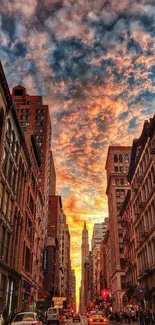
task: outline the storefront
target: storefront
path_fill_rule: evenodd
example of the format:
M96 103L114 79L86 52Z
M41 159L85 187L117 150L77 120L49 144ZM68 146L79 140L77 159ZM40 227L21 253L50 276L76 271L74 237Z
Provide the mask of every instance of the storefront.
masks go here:
M22 280L22 289L21 287L22 294L21 305L21 309L25 311L29 311L30 310L31 300L31 288L32 284L29 282L25 280Z
M6 300L7 284L7 272L2 271L2 269L0 269L0 311L3 311L6 305Z

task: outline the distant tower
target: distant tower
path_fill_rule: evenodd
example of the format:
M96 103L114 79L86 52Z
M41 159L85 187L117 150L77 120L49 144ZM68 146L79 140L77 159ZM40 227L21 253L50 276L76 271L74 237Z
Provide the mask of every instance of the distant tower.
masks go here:
M82 268L81 272L82 270L81 287L81 296L80 294L81 298L80 305L81 310L79 311L83 312L84 310L84 306L85 308L84 304L85 300L84 293L85 292L84 287L84 274L85 270L84 268L85 262L89 255L89 250L88 235L88 231L86 226L86 222L84 222L84 227L82 231L82 241L81 250Z
M89 254L89 250L88 235L88 231L86 227L86 222L84 222L84 229L82 231L82 243L81 247L82 255L82 277L84 273L84 265L85 261Z

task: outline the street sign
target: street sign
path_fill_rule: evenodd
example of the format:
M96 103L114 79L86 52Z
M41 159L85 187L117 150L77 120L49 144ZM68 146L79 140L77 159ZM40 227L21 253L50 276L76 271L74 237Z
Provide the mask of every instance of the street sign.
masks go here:
M55 303L55 301L59 304L63 302L64 301L66 301L66 297L56 296L58 297L53 297L52 299Z
M58 304L60 305L54 304L54 308L58 309L62 309L63 308L63 304Z

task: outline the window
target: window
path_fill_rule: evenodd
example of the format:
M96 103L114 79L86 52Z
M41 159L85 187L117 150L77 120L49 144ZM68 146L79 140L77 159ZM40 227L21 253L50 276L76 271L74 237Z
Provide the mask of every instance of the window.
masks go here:
M129 157L127 153L125 156L125 162L128 163L129 163Z
M118 235L120 238L123 237L122 229L118 229Z
M124 185L124 179L120 179L120 184L123 185Z
M35 188L35 179L33 173L31 177L31 183L34 190Z
M121 287L122 289L126 289L126 285L125 276L122 275L121 278Z
M127 167L126 165L125 170L128 174L129 169L128 165Z
M28 247L26 247L25 263L25 270L28 272L30 272L30 251Z
M27 101L27 105L31 105L31 101Z
M5 191L4 194L3 199L3 203L2 210L6 215L7 209L8 199L9 195L7 191Z
M8 263L9 251L10 238L10 234L8 232L7 234L6 243L4 253L4 260L7 264Z
M7 167L8 157L7 152L8 151L4 150L3 155L3 163L2 161L3 166L2 166L4 174L6 173Z
M118 172L118 166L115 166L114 169L115 172Z
M119 162L123 162L123 158L121 154L119 154Z
M120 243L119 246L119 251L121 255L124 251L124 248L122 243Z
M121 167L119 168L120 172L124 172L124 170L123 166L119 166Z
M34 202L32 197L30 193L29 206L29 207L33 215L34 209Z
M122 270L124 270L126 266L126 264L124 258L120 258L120 265Z
M117 209L119 212L122 206L122 202L116 202Z
M21 109L21 113L25 114L23 113L25 113L25 109Z
M118 223L121 223L122 220L120 215L118 215L117 218Z
M30 220L28 220L27 231L27 237L30 241L31 240L32 234L32 225Z
M0 181L0 210L1 208L2 201L3 195L3 189L4 187L2 183Z
M116 190L116 197L120 197L120 190Z
M119 185L119 179L115 179L115 184L118 185Z
M116 192L116 199L118 197L124 199L125 197L125 190L121 189L117 189Z
M36 104L39 105L41 104L41 101L36 101Z
M7 216L8 220L11 221L12 213L13 205L13 201L10 199L8 203L8 207Z
M17 96L23 96L24 94L24 93L23 89L15 89L14 91L14 95Z
M10 185L11 181L12 173L12 166L13 168L11 159L9 159L8 172L8 181Z
M6 229L4 226L2 226L0 240L0 258L2 258L4 253L4 243L5 239Z
M114 154L114 162L118 162L118 159L117 154Z

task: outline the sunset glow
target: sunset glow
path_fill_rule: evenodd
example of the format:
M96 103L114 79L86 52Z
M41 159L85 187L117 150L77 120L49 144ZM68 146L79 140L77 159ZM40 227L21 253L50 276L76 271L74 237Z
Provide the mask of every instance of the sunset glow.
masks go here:
M155 111L155 2L150 0L112 0L108 1L104 0L13 0L2 0L0 12L0 55L8 81L10 89L19 84L25 86L29 94L39 94L43 96L44 102L48 104L50 108L52 124L52 147L57 177L57 192L62 198L63 207L69 225L71 236L71 247L72 267L75 268L77 279L77 297L79 293L81 258L81 235L84 222L86 220L90 240L94 222L102 222L108 215L106 192L106 181L105 164L108 146L112 144L131 145L133 138L140 135L144 121L152 116Z

